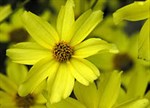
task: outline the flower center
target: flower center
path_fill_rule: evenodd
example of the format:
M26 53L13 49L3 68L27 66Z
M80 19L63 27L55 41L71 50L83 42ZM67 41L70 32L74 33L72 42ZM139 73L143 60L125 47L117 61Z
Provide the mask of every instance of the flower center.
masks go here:
M28 36L27 30L26 32L25 29L21 28L17 28L19 29L16 29L12 31L9 33L10 37L10 40L13 42L22 42L27 40Z
M119 54L115 55L115 56L113 60L115 70L116 69L126 71L130 70L134 65L134 63L132 59L129 55L125 54Z
M34 104L34 97L31 95L30 94L24 97L21 97L17 94L15 98L16 99L16 103L19 108L28 108Z
M53 51L53 55L56 60L60 62L65 62L71 59L72 56L74 52L73 48L65 42L61 42L57 43L54 47Z

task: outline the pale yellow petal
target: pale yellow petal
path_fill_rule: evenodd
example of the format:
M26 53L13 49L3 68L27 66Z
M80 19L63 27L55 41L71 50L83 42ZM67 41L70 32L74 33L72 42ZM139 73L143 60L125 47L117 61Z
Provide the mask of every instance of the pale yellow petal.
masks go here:
M24 81L28 71L27 67L23 65L11 62L12 61L7 61L7 65L6 70L8 77L18 85L18 86Z
M52 85L48 85L49 89L50 97L50 102L53 103L59 102L61 99L65 99L65 98L69 97L69 96L71 93L73 89L74 83L74 78L71 73L68 73L71 71L69 71L66 63L62 63L59 67L57 73L54 78L53 81ZM48 80L50 81L53 79Z
M150 60L150 18L147 20L146 21L143 26L140 32L140 35L138 39L138 56L140 59L149 60Z
M99 84L98 84L99 100L99 107L97 108L111 108L115 103L118 97L121 83L121 73L117 71L113 71L112 73L103 73L106 74L103 78L104 79L101 79Z
M144 98L141 99L131 100L126 101L128 102L122 103L121 105L117 105L119 106L114 108L147 108L149 104L149 103L148 99Z
M32 42L21 42L23 43L19 43L13 46L9 49L7 51L7 56L9 56L13 62L24 64L32 64L30 65L34 64L40 60L46 57L52 57L52 54L50 50L46 49L45 49L36 43Z
M72 46L76 45L85 39L89 34L97 25L98 23L102 21L103 17L103 12L99 10L100 11L96 11L92 12L91 10L89 10L83 14L77 19L72 28L72 32L73 36L70 43Z
M75 21L73 7L74 7L74 3L73 0L67 0L66 5L62 7L59 13L57 20L57 29L59 34L61 38L61 40L69 42L71 38L70 34L69 36L70 29L71 29L74 22Z
M117 25L120 21L125 20L133 21L142 20L150 17L150 12L149 14L150 10L150 1L146 0L148 1L138 1L123 7L119 9L113 14L114 20L114 21Z
M86 104L84 105L88 108L98 108L98 91L95 84L93 83L92 82L89 86L85 86L81 84L76 81L75 85L74 90L75 95L80 102Z
M57 33L53 27L47 22L45 21L41 18L30 12L27 12L25 11L22 17L24 25L27 30L34 40L42 46L46 48L51 49L54 44L59 41L59 37Z
M6 18L12 13L11 5L9 3L8 5L2 6L0 6L0 22L1 22Z
M30 70L24 82L20 85L19 90L18 92L20 96L25 96L30 93L34 92L35 89L40 85L42 81L48 77L50 72L51 72L51 66L52 68L54 64L55 66L55 61L51 59L47 58L45 58L41 60L34 65Z
M18 88L16 84L10 79L6 76L0 73L0 89L4 90L5 91L9 94L15 94L17 92L17 88Z
M115 46L115 45L107 43L107 42L98 38L91 38L89 39L88 39L84 41L80 44L78 45L74 48L75 52L73 56L73 57L78 58L86 58L95 54L99 52L99 51L103 51L103 50L111 52L116 52L118 51L116 47Z
M88 60L82 59L78 59L72 58L70 61L72 65L76 71L79 75L83 76L83 78L85 78L88 82L92 82L96 79L97 79L100 74L99 70L90 62ZM85 83L80 81L78 81L83 84ZM78 77L75 79L78 80ZM73 71L72 74L74 75Z
M76 80L85 85L89 85L89 81L83 76L82 77L82 73L81 75L78 71L77 73L76 67L73 66L71 62L66 63L68 64L68 67L71 73L74 77Z
M48 108L87 108L85 106L78 101L72 98L68 97L67 99L63 100L58 103L52 104L48 103L47 106L48 104Z

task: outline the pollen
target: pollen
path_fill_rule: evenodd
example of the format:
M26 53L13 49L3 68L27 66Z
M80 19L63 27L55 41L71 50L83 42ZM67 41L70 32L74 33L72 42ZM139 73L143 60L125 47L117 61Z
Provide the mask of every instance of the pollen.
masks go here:
M54 47L53 51L53 55L56 60L60 62L65 62L71 59L72 56L74 52L73 48L67 43L65 42L61 42L57 43Z
M16 103L19 108L30 108L30 105L31 107L34 103L34 99L35 100L33 96L30 94L24 97L22 97L17 94L16 93L15 101L16 99Z

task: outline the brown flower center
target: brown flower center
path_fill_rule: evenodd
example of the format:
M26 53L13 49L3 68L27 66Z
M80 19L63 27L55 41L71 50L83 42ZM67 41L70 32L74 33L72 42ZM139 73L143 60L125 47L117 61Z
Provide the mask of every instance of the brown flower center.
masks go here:
M115 70L116 69L126 71L130 70L134 65L134 63L131 57L128 55L124 53L122 54L116 54L113 60Z
M17 28L19 29L16 29L12 31L9 33L10 37L10 40L13 42L22 42L27 40L28 36L28 34L26 30L22 28Z
M65 62L71 59L72 56L74 52L73 48L65 42L61 42L57 43L54 47L53 51L53 55L56 60L60 62Z
M31 95L30 94L24 97L21 97L17 94L15 98L17 106L20 108L28 108L34 104L34 97Z

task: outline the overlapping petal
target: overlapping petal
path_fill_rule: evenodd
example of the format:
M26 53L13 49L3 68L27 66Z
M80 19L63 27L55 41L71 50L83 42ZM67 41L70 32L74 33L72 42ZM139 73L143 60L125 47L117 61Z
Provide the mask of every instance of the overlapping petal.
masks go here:
M71 37L69 34L70 33L70 29L71 29L73 24L75 20L74 15L74 9L73 11L74 4L73 0L68 0L66 3L66 5L62 7L57 18L57 29L61 39L62 40L67 42L70 41Z
M138 99L130 100L125 103L122 104L117 107L114 108L147 108L149 104L149 103L148 99L144 98L140 99Z
M11 61L23 64L34 64L43 58L48 57L53 57L50 55L52 55L50 51L51 50L45 49L39 45L33 42L22 42L24 43L20 43L15 45L9 49L7 51L7 56L8 56L13 60Z
M50 103L47 104L48 108L63 108L61 107L66 108L71 108L69 107L74 108L87 108L85 106L76 100L72 98L68 97L67 99L63 100L58 103L54 104L50 104Z
M43 80L47 78L50 72L55 68L57 68L57 64L59 64L53 60L49 58L44 58L46 59L43 59L38 62L32 67L27 76L25 81L20 85L18 93L20 94L18 95L25 96L30 93L32 93Z
M97 108L111 108L114 104L116 101L119 94L120 87L121 81L121 73L117 72L119 71L115 71L109 74L107 72L106 75L103 79L104 80L100 80L100 83L98 85L98 94L100 98L99 103L99 107Z
M86 40L80 44L76 46L74 50L75 50L75 55L74 53L73 57L78 58L85 58L95 54L99 52L100 51L104 50L108 51L107 50L111 52L115 52L116 51L117 53L117 47L116 49L115 45L107 43L107 42L98 38L91 38Z
M100 74L99 70L91 63L88 61L84 59L78 59L72 58L70 61L70 66L69 66L71 71L70 71L76 79L76 80L85 85L87 85L90 83L88 82L93 82Z
M138 41L138 54L139 58L146 60L150 60L150 18L148 19L147 19L142 28L140 32L140 35Z
M127 91L128 89L127 94L128 98L130 98L130 99L134 97L136 98L137 97L143 97L145 93L148 83L149 77L146 72L142 71L136 71L138 72L133 72L135 73L131 75L131 79L127 87Z
M0 107L3 108L11 108L9 107L14 108L13 106L15 106L15 103L12 98L11 95L10 95L7 93L3 91L0 91Z
M74 77L76 79L78 79L76 80L85 85L89 85L89 81L83 76L78 72L76 71L76 67L74 67L69 61L68 63L68 67L70 71Z
M99 10L97 11L91 12L93 11L89 10L83 14L77 19L72 28L72 38L70 44L72 46L79 44L79 43L85 39L92 30L96 27L98 23L102 21L103 17L103 12Z
M93 83L92 82L89 86L85 86L77 82L75 84L74 91L75 95L80 102L86 105L87 108L98 108L98 91L95 84Z
M7 93L12 95L13 94L17 91L17 85L13 82L11 82L13 81L7 78L7 77L2 74L0 74L0 89L1 89L7 92Z
M7 64L6 72L7 72L8 77L18 85L19 85L24 81L28 71L27 67L23 65L14 63L10 61L8 61Z
M131 4L126 6L119 9L113 14L114 20L114 21L117 25L120 21L124 20L128 20L133 21L142 20L150 17L150 12L149 14L150 8L150 1L148 0L147 1L135 2Z
M49 77L48 81L48 85L49 89L48 87L49 92L50 100L51 103L55 103L61 100L61 99L65 99L66 98L71 94L74 84L74 78L71 73L68 72L70 72L67 67L67 65L65 62L64 64L62 63L59 67L59 68L56 75L52 78Z
M42 46L46 48L51 49L54 44L55 43L59 41L59 37L57 33L53 27L47 22L45 21L41 18L30 12L26 12L26 10L23 15L22 16L22 17L24 24L25 27L34 40Z

